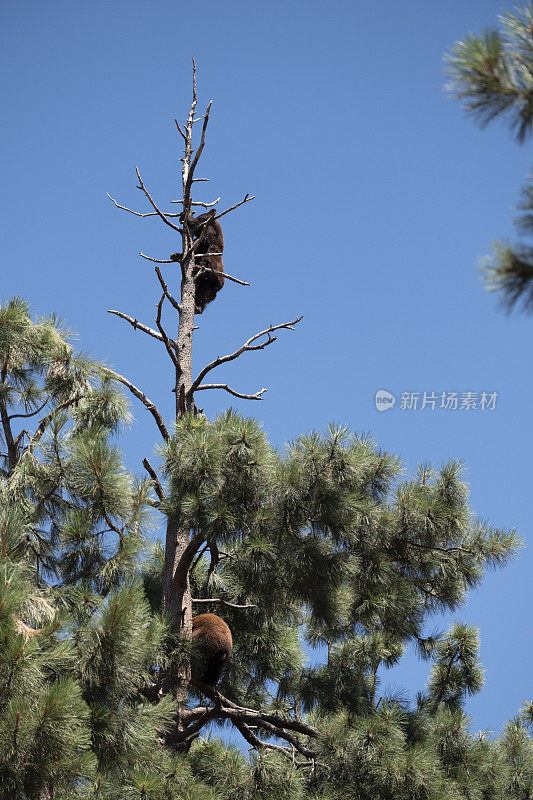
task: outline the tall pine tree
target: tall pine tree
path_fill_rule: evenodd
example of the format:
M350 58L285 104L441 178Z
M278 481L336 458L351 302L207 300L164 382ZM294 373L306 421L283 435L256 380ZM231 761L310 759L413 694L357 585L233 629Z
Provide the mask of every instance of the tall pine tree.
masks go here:
M167 422L150 398L129 379L74 352L58 319L33 321L25 304L15 300L0 309L2 459L0 522L0 798L27 800L197 800L333 800L344 796L362 799L526 798L533 789L532 710L527 704L498 740L471 733L463 702L483 685L476 629L457 623L447 635L427 634L427 620L439 611L458 609L488 567L503 565L518 548L517 535L475 520L459 465L452 462L436 470L424 464L411 480L403 480L400 460L341 426L299 437L281 452L272 447L258 422L229 411L210 421L195 408L198 392L214 388L257 400L264 390L246 396L223 383L205 383L207 374L242 354L271 346L278 330L293 328L299 319L266 328L227 356L216 358L194 377L191 363L196 281L206 270L200 231L191 232L189 210L210 205L191 198L195 170L203 149L210 108L205 113L197 149L193 143L197 87L186 123L176 127L184 142L182 181L184 216L161 212L139 175L139 186L157 216L182 236L182 253L155 263L161 293L154 329L121 312L113 312L166 347L175 381L175 419ZM151 413L161 438L157 468L143 458L149 480L135 480L124 470L113 435L128 412L116 382L126 387ZM191 617L206 610L223 616L233 632L234 651L218 688L190 682L191 666L200 655L191 640ZM429 662L428 685L413 702L384 692L380 682L411 642ZM176 301L158 264L177 265L181 294ZM164 543L151 545L147 526L159 516L167 529ZM225 726L234 729L243 747L225 745L215 732ZM174 339L163 319L164 305L179 315ZM322 663L309 667L308 648L322 645Z

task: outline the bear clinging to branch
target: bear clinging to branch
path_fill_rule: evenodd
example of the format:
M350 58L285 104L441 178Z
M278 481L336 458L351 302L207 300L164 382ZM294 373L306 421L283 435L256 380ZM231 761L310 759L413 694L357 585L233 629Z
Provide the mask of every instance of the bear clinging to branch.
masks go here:
M216 685L229 659L232 649L232 636L229 626L217 615L210 613L204 613L193 617L192 623L192 639L200 649L201 660L193 671L193 679L199 679L204 683L211 686Z
M187 217L187 224L190 231L196 240L201 239L196 251L195 268L195 313L201 314L207 304L213 301L217 293L225 283L222 255L224 244L223 232L220 223L215 219L216 213L215 208L196 217L190 212ZM202 268L208 268L215 271L202 271ZM179 218L184 223L184 214Z

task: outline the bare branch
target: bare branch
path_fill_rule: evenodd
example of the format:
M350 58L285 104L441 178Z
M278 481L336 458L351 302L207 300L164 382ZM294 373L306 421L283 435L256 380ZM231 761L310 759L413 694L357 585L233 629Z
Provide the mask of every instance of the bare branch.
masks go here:
M160 501L165 500L166 496L158 477L156 472L152 466L147 458L144 458L142 462L144 467L150 476L154 484L154 489Z
M164 440L169 441L171 437L166 427L165 423L161 414L153 402L138 388L122 375L108 368L104 368L105 372L128 388L130 392L142 402L154 418Z
M176 353L177 345L173 340L170 340L161 322L162 306L165 298L165 294L163 294L157 306L157 310L156 323L159 330L166 349L176 369L179 369L179 364Z
M190 187L194 172L200 158L205 145L205 136L212 104L212 99L208 105L204 117L200 142L197 148L191 163L190 170L188 177L188 186Z
M237 609L244 609L257 608L256 604L249 604L241 605L229 602L223 599L217 598L192 598L193 603L203 604L216 603L222 604L230 608Z
M186 135L181 128L177 120L178 119L174 119L175 123L178 130L183 139L186 141Z
M208 203L201 201L190 201L190 206L197 206L205 208L209 208L214 206L222 199L220 195L214 202ZM183 204L184 200L172 200L171 203L179 204ZM197 179L200 180L210 180L208 179ZM194 178L192 182L194 182Z
M126 321L136 330L143 332L160 341L164 341L163 336L152 328L141 323L136 319L122 312L115 310L108 310L107 313L113 314ZM176 346L173 341L174 348Z
M141 217L146 217L157 216L162 213L157 211L151 212L147 212L143 213L135 211L118 203L110 194L106 192L106 193L110 200L114 203L117 208L124 210L136 216ZM177 213L173 213L169 212L164 215L167 217L177 217L180 215Z
M197 97L196 76L196 63L194 57L192 58L193 68L193 109L190 115L192 121L194 115L194 109L196 106Z
M302 315L293 321L276 325L272 325L268 328L250 337L239 349L228 355L216 358L214 361L204 367L191 386L191 394L198 389L204 377L213 369L223 364L231 361L239 357L242 353L254 350L261 350L276 341L277 337L270 336L273 332L282 329L293 330L295 325L302 319ZM267 340L258 345L252 343L266 336Z
M207 209L214 206L221 200L221 196L219 196L216 200L209 203L208 202L198 201L191 201L191 206L200 206Z
M167 216L180 216L177 214L173 214L165 215L157 206L153 200L150 194L144 185L140 173L138 166L134 167L140 184L139 189L142 190L157 214L161 218L164 223L179 233L182 233L181 228L177 226L170 222Z
M155 263L162 264L173 263L177 263L172 259L156 259L140 252L139 251L139 255L145 259Z
M193 176L190 170L192 150L192 131L194 118L197 102L196 79L196 64L193 57L193 96L186 124L186 130L184 154L182 161L183 164L182 173L183 197L185 210L187 210L190 199L190 189ZM185 228L187 227L185 221Z
M234 396L241 399L254 400L262 400L262 395L268 391L268 389L264 387L254 394L246 394L240 393L230 387L226 384L201 384L194 389L194 391L198 391L212 389L222 389Z
M179 303L175 299L169 291L167 285L162 276L160 269L157 267L155 267L155 271L158 278L161 286L165 295L173 307L181 314L182 309Z
M241 280L235 277L230 275L224 271L223 276L227 279L240 285L247 286L251 285L249 282ZM202 265L200 270L198 274L201 274L203 272L209 272L217 274L219 272L213 268L207 267ZM209 253L209 256L213 256L222 255L222 253Z
M255 199L255 196L250 196L246 194L243 200L231 207L222 212L215 217L215 219L219 219L225 215L229 213L245 203Z

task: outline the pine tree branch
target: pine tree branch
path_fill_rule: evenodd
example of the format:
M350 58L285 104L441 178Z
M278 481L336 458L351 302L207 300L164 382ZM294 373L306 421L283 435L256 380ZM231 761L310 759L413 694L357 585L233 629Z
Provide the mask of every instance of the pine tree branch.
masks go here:
M83 392L77 394L68 400L58 405L47 415L41 420L35 432L24 449L24 453L32 451L34 447L40 440L47 426L58 412L67 408L75 404L85 397L87 393Z
M104 368L104 372L105 372L128 388L130 392L142 402L154 418L159 429L165 441L169 441L171 437L166 427L165 423L161 414L153 402L138 388L122 375L108 368Z
M406 545L416 547L420 549L440 552L443 553L448 554L456 552L463 553L469 555L475 555L475 551L470 549L458 546L443 547L435 545L426 544L401 537L398 537L397 541L400 541Z
M242 721L232 720L235 726L239 731L245 740L255 749L269 749L281 752L284 756L288 757L291 763L295 764L294 755L294 750L283 746L265 742L257 737L248 725Z
M281 746L264 742L257 737L250 728L250 724L260 727L271 735L285 740L297 751L313 762L316 754L300 742L295 736L288 732L289 729L296 730L294 725L299 724L298 732L314 737L318 736L318 731L302 723L298 723L236 706L225 698L214 688L205 686L202 682L197 682L197 687L211 698L215 704L211 709L201 706L185 714L183 722L192 722L181 732L177 733L177 739L183 741L198 733L205 724L214 719L229 719L254 748L262 748L266 747L283 752L293 760L293 751Z
M247 712L230 709L221 709L221 713L237 725L239 723L249 724L249 723L258 725L273 736L284 739L288 742L299 752L307 758L314 758L316 754L303 745L300 741L283 727L279 727L267 721L263 715L253 715Z
M28 418L32 417L36 415L45 408L50 399L49 396L37 409L32 412L24 414L13 414L8 417L9 421L16 418Z
M295 325L302 320L302 315L293 321L276 325L271 325L266 329L255 334L246 341L239 349L228 355L216 358L215 360L204 367L193 382L190 392L193 393L198 389L203 379L209 372L222 364L230 362L246 352L265 349L268 346L276 341L277 337L270 335L275 331L283 329L293 330ZM265 335L268 339L258 345L252 344Z
M234 703L220 693L218 689L209 686L197 680L197 685L201 692L215 702L219 702L221 706L230 710L241 713L246 714L250 721L260 719L264 722L280 728L285 728L304 735L312 737L317 737L319 733L318 729L300 721L280 717L257 710L240 706Z

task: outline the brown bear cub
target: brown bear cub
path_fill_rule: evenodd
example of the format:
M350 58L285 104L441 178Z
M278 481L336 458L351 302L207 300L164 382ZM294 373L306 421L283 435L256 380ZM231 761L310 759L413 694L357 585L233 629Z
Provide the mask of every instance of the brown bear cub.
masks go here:
M192 639L199 647L201 658L193 673L192 678L214 687L217 683L229 659L232 649L232 636L229 626L218 616L211 613L204 613L194 617L192 621Z
M196 250L195 271L199 273L196 278L195 287L195 314L201 314L204 310L206 305L214 300L217 293L225 283L222 255L212 255L216 253L222 254L224 246L224 239L220 223L215 219L216 213L215 208L196 217L190 212L187 218L187 225L195 239L202 238ZM208 271L202 272L203 267L209 268L215 272ZM184 215L181 215L180 220L184 222Z

